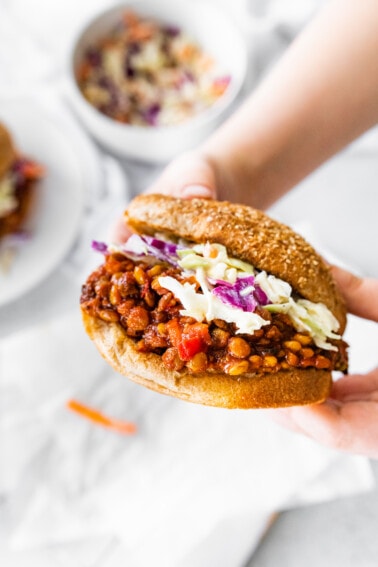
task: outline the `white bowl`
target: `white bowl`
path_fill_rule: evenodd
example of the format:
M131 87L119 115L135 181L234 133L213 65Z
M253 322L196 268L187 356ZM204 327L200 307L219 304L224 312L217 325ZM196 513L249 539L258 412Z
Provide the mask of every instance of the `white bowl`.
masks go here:
M73 46L70 57L69 68L69 97L74 108L84 124L94 137L111 151L123 157L130 157L146 161L166 162L178 154L194 147L206 138L221 122L229 112L242 88L247 68L247 49L238 30L216 6L205 2L197 3L175 0L135 0L113 7L98 15L83 28ZM225 93L208 109L180 125L160 127L143 127L119 123L101 113L84 98L76 82L76 70L86 49L100 38L105 36L120 20L126 8L130 8L138 14L177 26L184 30L208 53L214 58L231 77L231 82Z

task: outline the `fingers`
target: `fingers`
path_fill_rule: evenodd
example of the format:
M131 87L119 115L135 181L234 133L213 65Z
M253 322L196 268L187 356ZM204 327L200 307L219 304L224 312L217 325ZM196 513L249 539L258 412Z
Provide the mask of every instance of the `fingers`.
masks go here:
M123 215L120 215L116 220L110 231L109 237L111 242L118 244L125 243L132 233L125 223Z
M312 420L311 413L313 407L317 408L322 406L298 406L294 407L282 408L279 409L271 410L270 414L273 420L277 423L295 432L304 434L312 438L313 438L313 433L310 425ZM335 401L328 401L321 405L326 405L326 413L336 411L339 404Z
M170 163L156 181L147 189L146 193L158 193L187 199L196 198L204 198L215 199L217 196L215 171L209 160L205 156L198 152L189 152L182 155ZM125 242L131 234L131 232L124 223L122 217L116 220L111 232L111 241L118 243Z
M338 406L335 405L323 404L317 408L311 409L312 417L311 423L306 424L311 426L312 435L313 439L330 447L344 451L360 454L375 458L378 457L378 402L370 399L366 401L349 401L342 403Z
M348 311L358 316L378 322L378 280L367 278L361 278L337 266L332 266L331 269L337 284L347 304Z
M378 368L373 370L365 375L353 375L344 377L334 382L331 394L331 398L343 401L352 400L360 400L364 399L371 394L378 391Z
M169 164L155 183L148 189L147 193L160 193L183 198L216 198L217 194L216 189L216 182L214 169L208 160L203 156L196 152L189 152L181 156Z
M367 400L342 402L330 400L322 404L309 406L296 407L279 410L279 414L275 420L294 431L304 434L315 441L328 447L347 452L364 455L374 458L378 458L378 402L372 399Z
M290 408L290 418L300 432L323 445L337 449L342 449L346 450L351 443L349 430L346 426L340 415L340 410L334 403L325 402L324 404L305 407L298 407Z

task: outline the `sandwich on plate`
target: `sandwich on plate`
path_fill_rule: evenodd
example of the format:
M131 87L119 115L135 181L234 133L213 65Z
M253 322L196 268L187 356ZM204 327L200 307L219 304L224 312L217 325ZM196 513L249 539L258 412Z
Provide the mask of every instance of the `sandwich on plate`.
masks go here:
M22 229L22 225L28 214L32 203L36 181L42 177L44 173L44 168L32 160L23 156L16 150L11 136L8 130L4 125L0 123L0 238L9 235L16 234Z

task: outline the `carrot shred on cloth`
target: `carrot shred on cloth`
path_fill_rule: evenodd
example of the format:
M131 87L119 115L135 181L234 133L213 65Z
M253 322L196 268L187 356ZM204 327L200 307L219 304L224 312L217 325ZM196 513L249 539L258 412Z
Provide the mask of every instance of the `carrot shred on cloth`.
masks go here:
M136 427L133 423L111 418L105 415L93 408L89 407L74 399L72 399L67 402L67 408L74 412L98 425L108 428L123 434L132 434L136 432Z

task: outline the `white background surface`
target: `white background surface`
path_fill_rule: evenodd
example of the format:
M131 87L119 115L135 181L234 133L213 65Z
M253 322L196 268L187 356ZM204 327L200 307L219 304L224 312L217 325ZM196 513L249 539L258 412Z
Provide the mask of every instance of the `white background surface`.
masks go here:
M78 326L69 319L76 309L81 279L87 260L84 250L91 232L100 237L129 194L118 167L125 172L132 194L143 190L158 172L156 168L127 161L121 163L105 162L101 156L101 178L107 170L106 179L87 201L85 231L62 265L37 287L16 302L0 309L0 384L17 393L17 411L12 416L15 450L6 454L17 460L18 468L1 468L2 499L0 503L0 564L6 567L80 565L109 567L132 566L130 550L119 542L127 540L125 517L128 486L115 476L102 495L108 495L108 520L117 520L114 533L107 532L99 521L87 522L78 508L84 502L74 497L71 522L67 522L67 499L56 500L57 488L63 488L65 496L76 496L73 483L94 481L105 458L116 468L120 463L122 442L87 426L53 405L71 387L114 411L127 412L133 419L154 396L148 393L136 396L134 405L113 405L117 399L113 392L135 393L135 388L108 375L108 383L101 378L102 367L85 341L81 351L74 348L81 340ZM345 494L371 487L366 461L342 459L309 447L305 441L300 441L318 466L313 482L297 472L302 463L297 454L292 471L292 493L296 499L286 500L289 506L331 498L340 499L328 504L318 504L286 513L273 528L250 565L261 566L319 564L345 567L358 557L358 564L367 567L376 565L378 550L376 544L377 492L346 498ZM300 223L321 247L364 273L378 276L377 247L377 146L374 133L317 172L274 208L273 214L289 223ZM70 38L84 15L110 3L99 0L91 2L48 2L44 0L0 0L0 62L4 71L0 87L6 90L32 88L38 97L46 84L59 88L63 61ZM251 2L232 2L232 13L249 33L252 41L251 67L256 73L264 71L287 44L309 15L316 2L284 2ZM252 549L263 526L266 510L260 516L251 505L247 512L228 507L219 526L209 521L210 531L190 542L185 567L208 565L241 566ZM206 438L198 447L189 445L192 440L190 422L179 422L181 415L197 415L196 425L210 419L210 413L159 397L151 407L157 416L165 406L173 409L173 424L178 420L177 434L186 434L188 451L206 452ZM162 436L162 423L150 420L141 421L143 434L138 441L139 446L151 451L150 455L169 438ZM189 498L194 526L197 512L202 522L217 510L200 499ZM66 531L68 526L82 536L75 541L61 535L59 544L37 547L38 538L54 541L57 525ZM161 527L173 526L168 538L181 526L171 509L169 514L161 514ZM277 473L272 488L276 495L287 498L290 477L285 476L285 491ZM167 566L167 557L157 555L140 563L134 554L135 564ZM16 442L25 442L33 457L30 462L21 460L29 453L17 451ZM4 369L11 352L19 353L22 343L24 355ZM59 314L61 325L50 328L52 301L54 306L54 320ZM294 452L299 448L291 435L284 431L284 436ZM244 16L249 5L260 18L253 21ZM10 536L16 532L18 551L9 548ZM27 480L16 486L16 469ZM148 518L148 509L142 509L138 517L143 528L144 514ZM170 418L163 413L165 430L169 432ZM5 453L4 435L0 429L1 451ZM76 351L77 359L72 363L66 355ZM65 476L67 468L72 467L76 474ZM369 351L373 357L377 351L374 342ZM251 465L251 485L257 468ZM99 373L99 380L93 388L92 378ZM344 541L342 546L333 536L334 532ZM35 494L34 506L29 507L31 494ZM49 346L40 356L41 343ZM66 350L59 352L59 337ZM180 550L178 537L177 544L170 552ZM323 557L326 548L330 563ZM135 513L128 521L135 524ZM131 478L128 466L125 478ZM269 469L268 479L275 477ZM83 461L91 459L92 467Z

